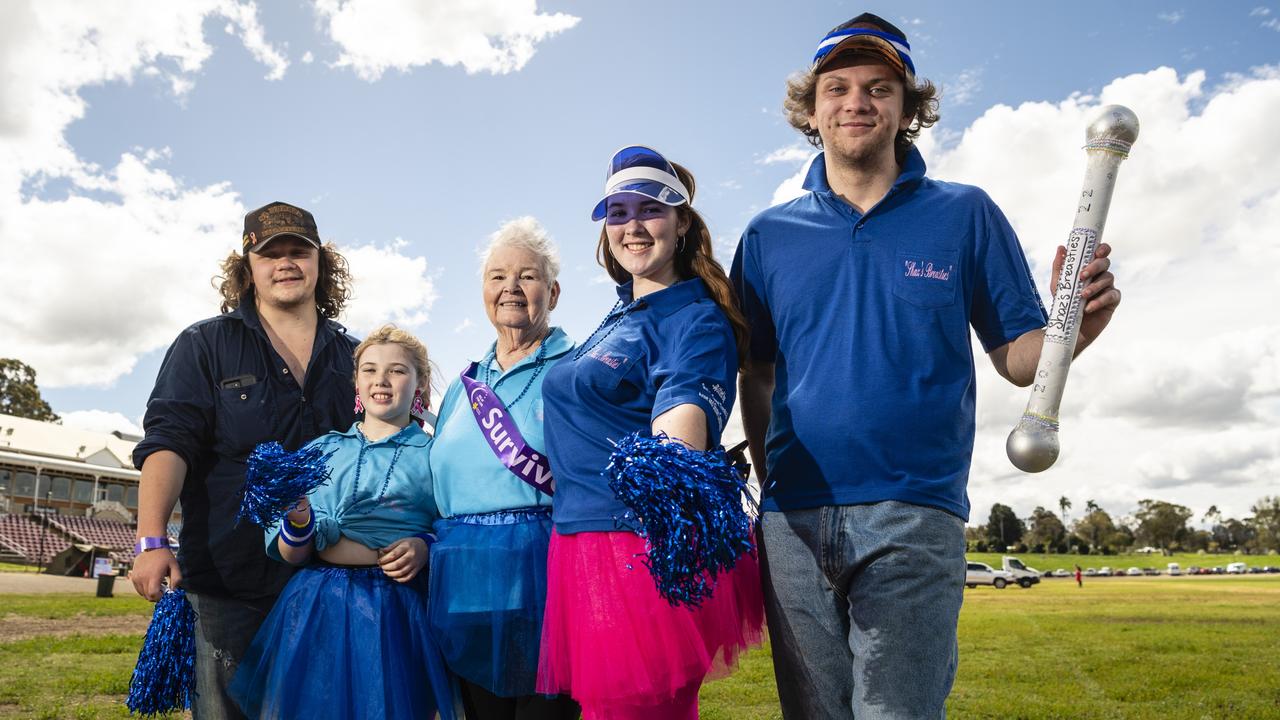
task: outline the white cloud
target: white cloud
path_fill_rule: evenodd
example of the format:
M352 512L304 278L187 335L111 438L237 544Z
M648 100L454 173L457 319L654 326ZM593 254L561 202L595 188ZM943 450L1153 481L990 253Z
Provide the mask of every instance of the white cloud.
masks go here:
M793 175L782 182L775 191L770 201L770 206L781 204L798 197L804 193L803 182L808 173L813 160L817 158L816 153Z
M942 95L942 102L951 106L961 106L969 104L982 87L981 78L984 69L980 67L974 67L962 71L951 81L944 85Z
M1029 396L998 377L986 361L978 359L978 431L970 486L975 522L981 522L993 502L1011 503L1023 515L1036 505L1054 506L1063 493L1079 503L1091 498L1115 513L1129 513L1144 496L1185 503L1198 513L1215 503L1228 514L1245 515L1254 499L1273 492L1280 465L1280 328L1272 317L1280 299L1280 176L1275 170L1280 142L1268 119L1280 112L1280 68L1264 67L1211 85L1201 71L1181 76L1167 67L1114 80L1096 96L1074 95L1062 101L991 107L946 146L927 132L919 142L934 178L978 185L988 192L1008 215L1044 288L1054 249L1068 234L1084 172L1084 129L1101 104L1124 103L1139 115L1143 130L1130 158L1121 165L1104 239L1114 246L1114 270L1125 299L1106 334L1072 367L1062 411L1062 456L1053 469L1032 477L1014 471L1004 454L1004 441ZM774 201L798 194L799 174L779 186Z
M468 317L463 319L460 323L453 328L453 332L457 334L461 333L474 326L474 322Z
M306 51L301 58L301 62L304 64L310 64L314 62L314 54L310 51Z
M1259 6L1251 9L1250 16L1253 17L1261 16L1264 17L1270 15L1271 12L1270 9L1264 6Z
M228 34L239 37L253 57L269 69L266 79L274 81L283 78L289 64L283 53L265 41L265 33L258 20L256 4L250 3L237 3L224 0L220 4L219 9L230 21L225 29Z
M64 426L85 430L104 433L110 433L116 431L139 436L143 434L142 428L121 413L99 410L83 410L61 413L60 414Z
M387 322L403 326L421 324L427 321L430 309L437 296L433 280L427 273L426 259L422 257L406 257L402 253L406 243L398 238L386 247L370 244L340 249L351 267L354 289L353 296L341 319L358 337Z
M533 56L539 43L576 25L580 19L564 13L545 14L538 11L536 0L470 0L466 2L422 2L418 0L315 0L315 6L331 37L342 49L335 66L350 67L362 79L373 81L390 69L405 71L435 62L448 66L460 65L469 73L485 72L503 74L521 70Z
M776 149L755 162L762 165L803 163L813 157L817 152L814 148L806 143L798 143Z
M1157 18L1169 24L1176 24L1184 18L1185 14L1184 12L1179 10L1180 11L1162 12L1157 14Z
M107 385L133 368L138 356L167 346L183 326L216 313L219 302L209 282L222 258L237 246L244 209L235 190L227 182L192 187L166 169L168 149L131 149L109 168L83 161L65 139L67 126L85 116L88 107L80 92L86 87L147 77L166 82L175 93L187 91L212 52L203 35L203 21L216 15L230 20L251 52L268 66L270 78L284 71L283 58L266 46L253 3L208 0L168 5L163 13L147 2L9 3L0 30L0 253L11 260L0 265L0 356L18 357L37 369L45 387ZM399 288L371 283L362 301L375 301L389 318L423 318L431 296L423 259L398 258L386 272ZM360 271L367 255L373 265L388 254L373 247L355 249ZM41 188L55 182L68 188L56 198L42 197ZM351 312L360 319L365 306L359 297Z

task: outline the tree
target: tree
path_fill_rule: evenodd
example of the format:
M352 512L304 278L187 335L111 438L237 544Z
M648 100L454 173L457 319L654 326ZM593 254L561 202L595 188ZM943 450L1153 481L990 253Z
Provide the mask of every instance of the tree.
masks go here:
M34 369L17 359L2 358L0 362L0 413L46 422L59 422L60 418L42 398L36 382L36 373Z
M1058 516L1042 507L1037 506L1033 511L1028 523L1029 527L1026 542L1031 545L1042 545L1046 548L1055 548L1062 544L1066 535L1065 527Z
M1255 531L1258 549L1264 552L1271 550L1280 551L1280 496L1265 496L1253 505L1251 509L1254 514L1252 524Z
M1065 496L1061 496L1058 502L1061 514L1061 520L1065 527L1067 522L1068 512L1073 506L1070 500Z
M1003 552L1007 546L1014 544L1021 540L1026 530L1024 523L1016 515L1011 507L996 502L992 507L986 527L988 544Z
M1144 499L1139 502L1139 508L1134 517L1137 521L1136 535L1139 540L1164 550L1173 547L1187 532L1186 524L1193 514L1187 507L1163 501Z
M1088 545L1091 549L1096 550L1116 531L1116 526L1109 514L1096 505L1089 501L1086 514L1075 523L1074 534Z

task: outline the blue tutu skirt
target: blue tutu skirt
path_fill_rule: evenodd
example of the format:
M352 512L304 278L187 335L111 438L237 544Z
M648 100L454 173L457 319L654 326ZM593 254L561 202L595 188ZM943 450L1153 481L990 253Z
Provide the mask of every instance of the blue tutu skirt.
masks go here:
M346 567L316 563L300 569L288 583L240 663L228 691L248 717L277 719L360 718L432 718L437 711L444 720L456 718L448 673L428 630L425 571L406 584L389 579L379 567Z
M433 633L451 671L501 697L534 695L546 594L547 551L552 527L549 508L525 508L484 514L458 516L436 522L437 542L431 547L430 612Z

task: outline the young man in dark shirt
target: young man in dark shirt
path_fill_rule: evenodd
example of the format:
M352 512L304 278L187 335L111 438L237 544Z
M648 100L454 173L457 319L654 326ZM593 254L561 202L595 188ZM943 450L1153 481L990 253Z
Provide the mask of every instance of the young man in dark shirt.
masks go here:
M185 589L197 613L197 687L192 709L195 719L243 717L224 692L242 656L292 570L267 558L261 529L249 523L237 523L247 456L259 442L278 441L289 451L330 430L349 428L354 418L353 351L357 343L335 320L350 293L346 262L331 245L322 245L311 213L278 201L247 214L241 248L223 262L222 315L198 322L182 332L166 354L144 418L145 438L135 447L133 462L141 469L137 552L131 579L138 593L154 602L162 595L164 579ZM168 549L166 524L180 498L183 520L177 557Z

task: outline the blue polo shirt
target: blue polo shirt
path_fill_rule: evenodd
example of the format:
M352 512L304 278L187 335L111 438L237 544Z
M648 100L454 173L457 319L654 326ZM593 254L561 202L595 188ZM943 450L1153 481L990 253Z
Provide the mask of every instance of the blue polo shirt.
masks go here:
M624 307L612 311L601 327L572 354L550 370L543 389L547 450L557 485L552 517L557 531L563 535L589 531L636 530L639 521L616 499L603 476L614 442L637 430L650 430L654 418L679 405L696 404L706 415L709 444L717 445L735 398L736 348L731 326L697 277L647 295L633 302L630 282L617 288Z
M460 379L454 376L441 402L430 460L436 498L442 517L551 505L551 498L517 477L497 459L475 420ZM477 368L479 378L484 379L486 363L492 367L492 388L508 409L526 443L546 456L543 386L551 368L570 353L574 344L561 328L554 328L545 340L547 348L542 370L537 372L536 351L504 371L492 356L493 344ZM512 401L523 392L523 396L512 406Z
M732 277L751 328L751 358L775 363L775 388L766 442L768 478L763 509L784 510L895 500L940 508L966 519L970 510L966 490L975 433L975 372L970 340L971 326L987 352L1045 324L1047 318L1016 235L995 203L979 188L926 178L923 158L912 148L895 183L885 197L863 215L834 193L827 182L823 155L814 160L804 184L808 194L760 213L746 228L732 266Z

